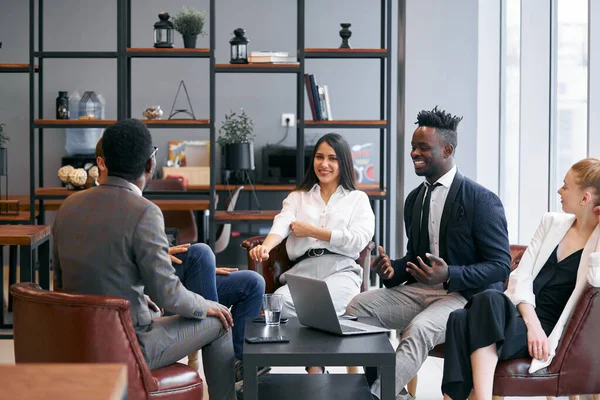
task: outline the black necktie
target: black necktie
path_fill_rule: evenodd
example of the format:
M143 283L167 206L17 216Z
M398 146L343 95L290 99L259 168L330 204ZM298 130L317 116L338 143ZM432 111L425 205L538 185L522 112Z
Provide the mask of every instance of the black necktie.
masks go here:
M420 256L424 262L427 262L427 258L425 257L425 253L430 252L429 233L429 217L431 197L433 191L436 187L441 186L441 183L436 183L432 185L428 183L425 183L427 189L427 193L424 200L422 208L422 213L419 237L418 256Z

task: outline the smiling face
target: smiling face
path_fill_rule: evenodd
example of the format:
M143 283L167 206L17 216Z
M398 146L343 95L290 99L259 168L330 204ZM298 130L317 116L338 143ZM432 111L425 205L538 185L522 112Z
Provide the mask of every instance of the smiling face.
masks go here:
M327 142L323 141L316 150L313 165L316 176L321 184L335 184L336 186L339 184L340 172L338 160L337 156L334 150Z
M567 213L576 214L586 200L586 191L577 184L577 177L575 172L571 169L570 169L565 176L562 187L557 191L561 198L562 210Z
M454 148L450 145L445 145L435 129L430 127L422 126L415 130L412 138L411 145L412 150L410 154L417 175L426 177L428 182L433 183L437 180L452 168L453 164L452 156Z

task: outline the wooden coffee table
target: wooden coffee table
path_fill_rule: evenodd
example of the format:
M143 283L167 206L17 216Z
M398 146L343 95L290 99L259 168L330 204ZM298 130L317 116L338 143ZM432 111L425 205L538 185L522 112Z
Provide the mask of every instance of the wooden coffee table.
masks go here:
M49 225L0 225L0 246L10 246L12 249L19 248L20 258L20 282L35 282L34 263L34 250L38 249L39 259L39 284L43 289L50 290L50 243L51 229ZM0 314L0 329L12 328L12 324L5 324L5 318L4 309L3 305ZM4 274L2 273L0 277L0 299L3 303L4 297ZM16 282L16 276L12 277Z

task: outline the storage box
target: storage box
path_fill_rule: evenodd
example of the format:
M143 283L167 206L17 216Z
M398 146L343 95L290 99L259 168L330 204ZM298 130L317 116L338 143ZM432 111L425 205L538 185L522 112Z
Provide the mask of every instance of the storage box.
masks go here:
M197 185L210 185L210 167L163 167L163 177L165 178L169 176L181 176L187 180L188 184Z

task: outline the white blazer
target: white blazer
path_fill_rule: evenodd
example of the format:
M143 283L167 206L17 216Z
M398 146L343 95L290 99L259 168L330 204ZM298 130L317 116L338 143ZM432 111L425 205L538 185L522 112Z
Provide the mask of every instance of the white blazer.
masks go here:
M571 214L559 213L545 213L542 218L541 222L521 260L518 267L510 274L508 288L505 293L511 300L515 306L523 302L530 304L535 307L535 297L533 291L533 281L552 253L575 221L575 216ZM531 374L549 365L553 358L565 326L569 319L574 308L585 288L587 283L595 287L600 287L600 249L598 241L600 234L600 226L597 226L585 245L580 261L575 288L549 337L550 358L546 361L533 359L529 369Z

